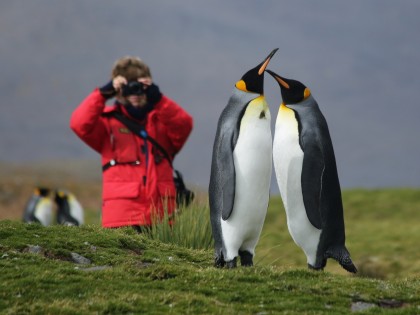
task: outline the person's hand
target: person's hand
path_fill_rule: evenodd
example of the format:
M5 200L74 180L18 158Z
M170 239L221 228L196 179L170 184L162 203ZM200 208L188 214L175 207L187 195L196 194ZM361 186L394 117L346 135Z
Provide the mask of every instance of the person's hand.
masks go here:
M120 92L122 90L122 86L127 84L127 79L124 77L120 75L118 76L117 76L112 80L112 84L114 88L117 92Z
M145 82L138 80L144 84L145 84L145 95L146 93L148 103L154 106L155 105L160 101L162 97L162 93L160 91L159 87L155 84L153 83L151 79L148 79L150 80Z
M152 79L150 77L146 77L144 78L139 78L138 81L139 82L145 85L146 88L150 86L151 84L152 86Z

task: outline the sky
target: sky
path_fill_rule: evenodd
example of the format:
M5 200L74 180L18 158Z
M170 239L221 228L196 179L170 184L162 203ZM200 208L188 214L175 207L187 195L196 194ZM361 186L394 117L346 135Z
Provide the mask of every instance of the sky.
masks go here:
M236 81L247 71L261 62L273 48L279 48L268 68L288 78L297 79L310 88L328 122L336 156L341 185L345 188L420 187L420 107L418 93L420 86L420 43L418 39L420 3L416 0L294 1L265 0L221 1L180 0L144 1L78 0L66 1L44 0L16 0L0 2L0 53L1 67L0 90L2 97L0 108L0 162L26 163L35 161L97 160L97 167L93 166L92 172L100 172L100 157L75 136L69 128L69 119L72 112L93 89L107 83L114 60L127 55L139 56L150 66L154 80L163 93L185 108L194 117L194 129L187 143L175 160L175 165L189 183L206 189L209 181L212 149L218 119L232 92ZM270 76L265 76L265 95L271 111L273 129L281 97L278 86ZM273 176L272 191L279 193Z

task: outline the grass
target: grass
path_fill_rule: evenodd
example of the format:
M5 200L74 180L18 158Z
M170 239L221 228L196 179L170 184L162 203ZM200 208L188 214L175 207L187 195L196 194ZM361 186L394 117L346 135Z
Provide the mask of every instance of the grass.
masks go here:
M159 240L165 243L174 244L192 249L209 249L213 247L213 242L211 234L211 227L209 217L209 209L204 203L194 202L188 207L182 206L176 210L175 215L170 219L166 211L163 220L156 220L156 223L153 225L149 235L152 239ZM171 223L175 221L175 225Z
M385 189L381 190L354 190L344 191L343 198L345 213L346 235L346 244L359 271L359 275L382 279L394 279L411 276L420 276L420 252L418 242L420 238L420 191L415 189ZM293 242L287 230L285 212L280 198L276 197L271 199L270 206L261 238L257 250L257 261L263 265L273 265L292 268L296 266L304 267L306 263L305 257L297 246ZM347 274L336 262L329 260L326 270L339 274Z
M99 228L97 215L89 216L88 225L76 227L30 225L8 220L0 221L0 314L287 314L348 314L353 303L360 301L371 303L375 306L360 314L420 314L420 277L418 241L420 234L419 228L420 190L354 190L344 192L347 239L347 245L361 273L356 277L344 273L336 262L331 261L324 272L308 272L304 255L295 245L288 234L281 202L277 197L272 198L256 257L256 266L252 268L239 268L235 270L217 269L213 267L213 253L205 243L192 245L188 238L206 227L208 216L205 206L196 206L181 212L171 233L172 240L158 240L166 233L156 234L154 238L137 234L129 228L111 230ZM92 262L86 265L77 264L71 260L71 253L78 253ZM40 253L31 253L29 245L40 245ZM385 308L380 305L397 306L396 308ZM175 241L178 233L185 236Z

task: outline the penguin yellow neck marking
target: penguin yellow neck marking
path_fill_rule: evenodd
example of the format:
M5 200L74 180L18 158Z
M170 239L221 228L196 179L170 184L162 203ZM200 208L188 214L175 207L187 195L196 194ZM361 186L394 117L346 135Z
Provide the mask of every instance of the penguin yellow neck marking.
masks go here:
M296 122L296 119L294 111L286 106L284 103L281 103L278 114L277 119L278 122L280 120L285 121Z
M240 126L241 130L242 128L250 123L255 121L268 119L269 122L271 118L268 106L264 96L260 96L254 99L249 103L241 120L241 124Z
M293 112L293 110L289 108L283 103L281 103L280 106L279 110L279 114L282 113L288 113Z

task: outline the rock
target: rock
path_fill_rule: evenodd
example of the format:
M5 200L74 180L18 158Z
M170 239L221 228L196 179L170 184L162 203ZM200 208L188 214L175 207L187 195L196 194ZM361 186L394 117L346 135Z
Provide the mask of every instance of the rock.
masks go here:
M376 307L376 304L359 301L355 302L353 302L351 306L351 311L354 312L363 311L369 309L373 307Z
M84 265L91 264L91 261L88 259L84 257L79 254L72 252L71 255L72 261L76 263L77 264L82 264Z
M379 301L379 306L383 308L399 308L403 307L404 302L396 300L392 299L390 300L384 299Z
M43 250L44 249L40 246L36 245L28 245L28 248L27 246L26 250L28 253L37 254L42 254Z

